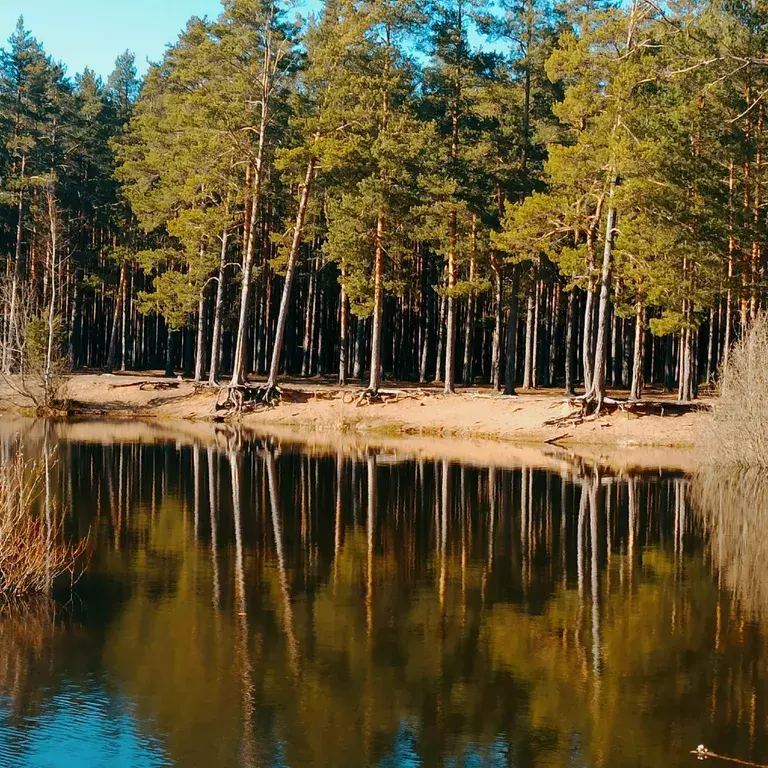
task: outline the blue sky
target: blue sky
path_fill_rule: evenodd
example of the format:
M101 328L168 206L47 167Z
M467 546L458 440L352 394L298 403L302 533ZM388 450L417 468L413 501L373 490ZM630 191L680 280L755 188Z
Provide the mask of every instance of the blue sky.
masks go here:
M46 50L54 59L64 62L71 76L88 66L106 78L112 69L116 56L127 49L136 53L137 65L142 73L146 68L146 60L156 61L162 56L165 46L176 38L192 15L216 17L221 7L219 0L0 0L0 38L4 43L11 34L20 15L24 15L25 25L43 44Z

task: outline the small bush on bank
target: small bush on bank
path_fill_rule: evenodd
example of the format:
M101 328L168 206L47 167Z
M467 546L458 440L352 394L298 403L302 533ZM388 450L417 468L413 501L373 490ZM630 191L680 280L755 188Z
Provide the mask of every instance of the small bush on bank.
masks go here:
M768 314L761 314L752 324L747 332L732 348L727 362L721 371L718 398L715 404L713 418L704 436L704 449L711 463L747 467L768 467Z
M57 578L66 574L72 584L76 580L86 548L86 539L76 543L63 542L61 527L62 521L48 498L39 514L34 508L44 486L46 469L44 464L29 465L20 453L0 468L0 598L11 599L49 593L53 583Z

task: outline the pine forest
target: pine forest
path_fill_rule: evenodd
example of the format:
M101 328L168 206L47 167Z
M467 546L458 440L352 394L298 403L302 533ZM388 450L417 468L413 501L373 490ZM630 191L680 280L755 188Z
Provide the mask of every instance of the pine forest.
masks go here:
M484 385L514 395L516 388L556 387L584 397L599 411L609 387L625 389L636 400L648 386L674 391L686 402L717 379L731 348L766 304L768 7L760 3L567 0L332 0L303 13L279 0L225 0L218 18L193 18L141 79L132 53L120 55L110 76L66 72L20 19L0 58L0 367L5 375L25 374L36 364L49 379L56 370L157 370L234 388L256 378L269 400L283 375L359 383L374 398L387 381L439 383L448 394L463 386Z

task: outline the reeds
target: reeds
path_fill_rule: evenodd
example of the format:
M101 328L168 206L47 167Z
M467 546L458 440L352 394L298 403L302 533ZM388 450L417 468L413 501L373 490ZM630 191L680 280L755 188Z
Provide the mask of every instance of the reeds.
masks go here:
M50 480L50 459L36 464L25 462L23 455L18 453L0 468L0 598L13 599L50 593L54 582L60 577L67 575L72 585L80 574L87 540L70 543L65 541L62 532L62 520L51 497ZM40 505L36 503L41 497L41 490L46 491Z
M742 471L727 472L718 467L710 466L704 468L693 477L691 483L691 498L707 533L714 563L720 572L725 584L753 617L768 618L768 538L765 533L768 522L768 478L760 467Z
M703 446L706 457L712 464L745 467L768 467L768 315L764 313L755 319L741 339L734 345L720 373L719 396L715 404L713 417L704 435Z

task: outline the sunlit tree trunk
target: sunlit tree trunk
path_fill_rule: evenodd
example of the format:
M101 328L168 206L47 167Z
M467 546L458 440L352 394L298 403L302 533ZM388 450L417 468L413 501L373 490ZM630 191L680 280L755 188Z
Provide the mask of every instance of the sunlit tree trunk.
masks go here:
M308 163L304 183L300 191L299 205L295 223L292 243L287 262L280 307L276 327L268 379L266 385L267 392L276 387L278 374L288 315L292 285L295 273L299 250L301 245L308 204L315 170L316 160L314 155Z
M613 259L613 249L616 227L617 212L614 200L614 189L616 181L614 176L611 180L611 184L608 197L608 210L606 224L604 250L600 289L600 294L597 335L592 376L592 384L587 393L587 398L595 400L595 409L598 413L602 408L605 391L606 355L609 303L612 279Z
M515 395L515 387L514 387L517 364L517 318L518 302L519 280L519 264L514 264L513 271L510 305L507 327L506 340L506 359L505 382L504 394L508 396Z
M373 297L374 301L372 320L371 343L371 356L368 391L370 395L377 396L381 383L382 324L384 294L383 277L383 265L384 255L383 242L385 222L383 212L380 211L377 219L377 223L373 273L374 283Z
M224 226L221 237L221 245L215 298L214 303L214 316L211 347L211 358L209 372L209 384L214 385L218 382L218 378L221 356L222 320L227 249L229 231L227 226ZM228 220L229 201L227 200L225 216Z
M248 331L248 321L253 272L257 223L261 205L261 196L265 165L266 134L269 116L274 60L272 48L272 18L270 17L265 27L260 102L259 138L252 176L252 183L250 191L250 212L246 248L243 263L237 339L233 363L231 386L239 386L244 384Z
M643 370L644 364L643 359L645 331L645 309L639 298L636 303L635 312L635 324L632 380L631 385L630 400L636 401L640 399L642 395L643 383Z
M3 370L6 374L10 373L13 362L14 351L20 347L19 340L18 297L21 280L21 256L23 228L24 194L23 190L26 162L26 156L24 153L21 159L20 182L17 207L16 238L14 256L14 262L11 285L10 305L8 315L8 323L6 331L6 342L3 348Z

